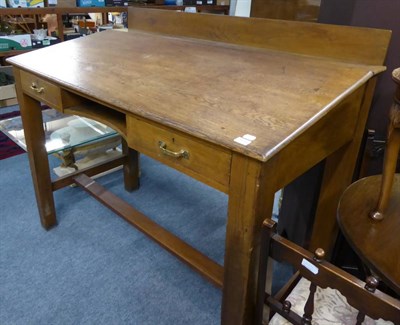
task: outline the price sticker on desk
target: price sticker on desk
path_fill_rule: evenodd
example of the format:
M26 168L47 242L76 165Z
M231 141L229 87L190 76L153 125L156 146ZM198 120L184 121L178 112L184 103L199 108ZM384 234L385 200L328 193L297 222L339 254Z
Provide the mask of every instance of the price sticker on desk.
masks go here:
M256 136L250 135L251 134L246 134L240 137L235 138L234 141L238 143L246 146L250 144L250 143L256 139Z

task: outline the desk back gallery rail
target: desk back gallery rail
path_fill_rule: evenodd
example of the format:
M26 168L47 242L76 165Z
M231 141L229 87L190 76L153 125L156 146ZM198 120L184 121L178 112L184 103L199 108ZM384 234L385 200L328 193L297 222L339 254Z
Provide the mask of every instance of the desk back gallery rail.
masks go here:
M304 55L309 55L342 62L370 65L382 65L386 56L387 49L391 34L390 31L378 29L351 27L325 24L309 23L283 20L220 16L205 14L198 15L189 13L185 14L177 12L166 12L156 9L152 11L143 9L144 10L130 10L128 16L128 23L129 29L176 36L189 37L228 43Z

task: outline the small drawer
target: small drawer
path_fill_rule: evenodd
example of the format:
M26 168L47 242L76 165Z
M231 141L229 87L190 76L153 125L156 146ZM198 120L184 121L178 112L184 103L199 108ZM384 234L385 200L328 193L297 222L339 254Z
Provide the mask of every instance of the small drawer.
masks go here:
M20 71L22 88L23 92L36 99L52 107L62 111L62 104L61 89L57 86L34 75L24 71Z
M230 175L231 155L230 151L226 149L212 144L150 121L146 121L134 116L127 116L127 135L128 145L132 148L161 162L185 173L190 176L215 188L224 192L228 191Z

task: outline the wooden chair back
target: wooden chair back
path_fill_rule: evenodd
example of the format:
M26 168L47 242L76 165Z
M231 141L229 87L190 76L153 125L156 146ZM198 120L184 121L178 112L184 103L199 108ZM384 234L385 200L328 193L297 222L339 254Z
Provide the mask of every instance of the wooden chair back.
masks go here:
M276 223L270 219L266 219L263 224L257 302L257 318L255 324L263 324L262 319L264 304L270 308L272 314L276 312L293 324L311 324L314 310L314 297L317 287L337 289L347 300L350 305L359 311L355 324L362 324L365 314L374 319L382 318L399 325L400 319L400 301L376 289L378 283L377 279L370 277L366 283L349 274L341 269L324 260L324 253L322 249L317 249L313 254L276 233ZM304 313L300 315L292 310L290 302L284 300L287 295L282 292L293 290L294 284L285 286L275 297L265 290L268 265L270 258L280 263L288 263L297 270L296 280L302 277L311 282L309 294L304 309Z

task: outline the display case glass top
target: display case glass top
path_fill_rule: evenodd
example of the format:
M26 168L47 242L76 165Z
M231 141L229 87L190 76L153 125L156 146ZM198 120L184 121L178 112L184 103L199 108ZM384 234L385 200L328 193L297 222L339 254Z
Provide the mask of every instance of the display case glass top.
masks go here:
M102 123L83 117L72 115L65 115L53 109L47 109L42 112L43 118L43 124L46 140L46 151L50 154L85 145L103 141L106 139L111 138L117 135L116 131ZM22 148L26 151L26 145L24 131L20 116L0 121L0 130L6 134Z

